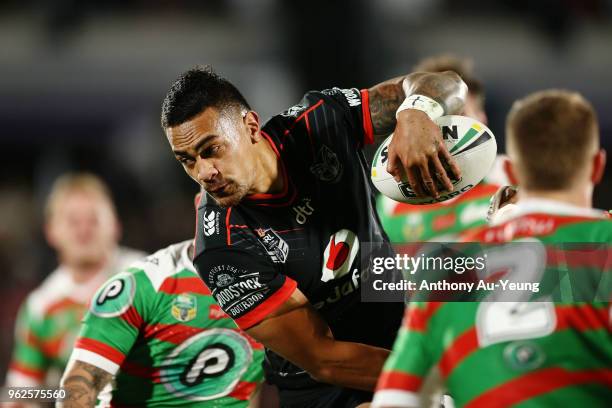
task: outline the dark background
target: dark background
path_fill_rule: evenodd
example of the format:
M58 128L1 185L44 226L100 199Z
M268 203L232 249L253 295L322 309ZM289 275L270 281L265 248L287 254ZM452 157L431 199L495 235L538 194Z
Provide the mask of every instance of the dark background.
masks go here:
M198 189L172 157L159 125L159 107L166 90L177 75L194 64L210 64L236 84L264 119L296 103L306 90L335 86L364 88L393 76L407 73L418 59L445 51L472 58L486 88L490 125L503 151L504 118L513 100L535 90L557 86L577 90L591 100L599 114L603 146L612 151L612 50L611 0L478 1L424 0L335 1L221 0L208 1L152 0L66 0L44 1L11 0L0 3L0 270L2 274L0 320L0 379L4 374L11 346L14 314L23 297L55 267L55 257L42 236L42 207L51 182L64 171L91 170L105 179L113 190L124 227L123 244L150 251L193 236L192 196ZM601 208L612 208L612 177L609 165L604 183L596 190L595 205Z

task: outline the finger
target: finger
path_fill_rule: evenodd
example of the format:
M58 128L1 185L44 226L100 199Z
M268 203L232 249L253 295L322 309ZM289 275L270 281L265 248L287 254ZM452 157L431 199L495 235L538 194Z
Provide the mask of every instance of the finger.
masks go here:
M387 172L393 176L396 182L401 182L401 162L399 158L395 153L395 149L388 148L388 153Z
M458 180L461 178L461 171L460 169L444 145L443 144L439 152L439 156L441 156L442 164L446 163L447 167L449 168L451 173L450 175L453 179ZM448 177L448 174L445 170L445 173ZM451 190L452 192L452 187Z
M420 174L422 183L424 187L424 191L435 198L439 198L439 194L434 181L429 170L428 163L426 163L418 167Z
M434 173L438 182L443 186L446 191L452 191L453 189L452 181L449 178L443 165L438 156L434 156L432 159L432 164L434 169Z
M416 167L414 167L409 169L405 169L406 178L411 188L416 194L419 197L425 197L427 196L422 187L417 174L416 173Z

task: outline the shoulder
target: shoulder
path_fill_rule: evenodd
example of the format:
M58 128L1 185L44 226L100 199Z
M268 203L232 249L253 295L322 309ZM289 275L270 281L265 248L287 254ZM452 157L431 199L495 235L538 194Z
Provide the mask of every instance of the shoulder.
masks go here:
M65 270L60 267L55 270L33 291L26 298L25 304L31 317L35 319L42 319L51 305L55 304L68 296L73 285L70 276Z
M131 274L138 280L145 280L149 282L155 291L158 291L166 279L186 270L195 274L189 251L192 241L188 240L168 246L168 247L161 249L150 255L130 264L126 273Z

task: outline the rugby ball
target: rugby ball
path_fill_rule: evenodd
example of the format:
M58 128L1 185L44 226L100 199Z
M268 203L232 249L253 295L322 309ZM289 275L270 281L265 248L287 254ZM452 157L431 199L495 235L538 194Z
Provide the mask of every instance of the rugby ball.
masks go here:
M456 197L469 190L476 185L488 174L495 160L497 149L495 137L488 127L476 120L468 117L455 115L448 115L435 119L435 123L440 127L444 141L448 150L460 168L462 173L461 179L451 180L454 188L453 192L442 191L439 185L437 191L441 191L440 196L436 199L432 197L418 197L410 187L407 181L396 182L391 174L387 172L388 147L394 135L389 136L379 147L374 156L371 172L371 178L374 185L382 194L394 200L410 204L429 204L448 200Z

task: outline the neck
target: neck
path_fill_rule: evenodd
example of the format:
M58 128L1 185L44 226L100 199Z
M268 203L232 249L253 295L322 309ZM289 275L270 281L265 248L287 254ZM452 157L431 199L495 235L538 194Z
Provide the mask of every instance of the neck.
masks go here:
M282 171L282 162L277 156L273 148L267 138L266 139L262 134L261 141L254 146L258 151L258 158L256 163L257 169L257 177L254 184L253 190L253 194L270 193L277 193L283 190L285 180L283 180Z
M83 283L88 281L94 277L107 266L107 264L109 257L107 256L102 259L98 261L94 262L65 261L61 263L70 273L73 279L77 283Z
M587 183L587 184L570 188L566 190L546 191L528 190L519 188L518 195L518 203L523 199L531 198L536 199L548 199L583 208L592 208L592 197L593 189L591 185Z

